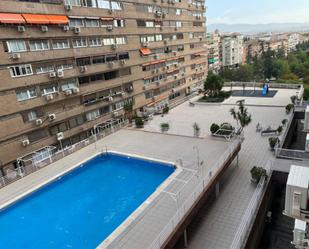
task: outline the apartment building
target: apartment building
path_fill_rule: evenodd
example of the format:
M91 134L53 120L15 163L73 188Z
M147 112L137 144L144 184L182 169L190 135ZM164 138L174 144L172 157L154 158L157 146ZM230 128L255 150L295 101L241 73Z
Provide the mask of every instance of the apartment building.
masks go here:
M111 0L4 0L0 2L0 72L1 76L0 91L0 168L3 175L7 167L16 167L16 159L50 145L59 147L59 136L64 148L82 140L91 135L94 127L114 119L122 119L124 114L123 106L127 103L133 103L134 110L141 110L169 104L190 93L194 87L202 83L207 74L207 54L205 32L205 2L200 0L164 0L160 1L136 0L117 1Z
M221 59L220 55L221 45L221 37L218 30L214 32L206 34L207 38L208 59L208 69L215 72L218 72L221 66Z
M241 64L243 63L243 36L239 34L232 34L228 35L224 35L222 38L222 65L226 67L237 67Z

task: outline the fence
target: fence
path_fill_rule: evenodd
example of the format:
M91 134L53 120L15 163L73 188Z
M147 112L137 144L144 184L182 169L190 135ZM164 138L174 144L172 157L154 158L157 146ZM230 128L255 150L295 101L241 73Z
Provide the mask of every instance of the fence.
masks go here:
M267 181L267 177L262 177L259 182L254 192L252 197L239 226L232 242L230 249L237 249L244 248L247 238L248 235L251 230L253 223L255 217L262 199ZM266 167L268 176L270 176L271 172L271 161L269 161Z
M96 129L96 132L91 136L86 139L65 148L59 150L55 147L48 146L44 148L39 152L35 152L17 160L19 163L19 167L15 169L7 169L5 175L0 178L0 188L1 188L26 176L44 167L65 157L83 148L88 145L92 144L110 134L122 128L128 124L128 120L124 120L120 121L116 120L114 124L110 124L104 129Z
M224 86L227 87L233 86L234 87L244 87L242 86L249 87L262 87L264 83L252 82L228 82L224 83ZM301 84L295 84L277 83L268 83L269 87L272 88L292 89L299 89L301 90L303 85Z
M168 221L167 225L163 228L159 234L154 240L149 249L157 249L161 248L168 238L176 228L183 218L187 213L211 181L216 174L220 172L225 163L231 158L240 142L239 139L235 139L231 144L228 149L219 159L213 167L203 175L203 178L199 182L195 189L192 190L192 193L185 201L181 206L177 208L175 215Z

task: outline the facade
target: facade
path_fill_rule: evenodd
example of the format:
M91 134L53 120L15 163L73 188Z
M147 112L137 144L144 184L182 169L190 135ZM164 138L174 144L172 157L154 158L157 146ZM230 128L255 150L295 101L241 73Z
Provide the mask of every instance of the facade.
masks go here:
M300 43L300 34L296 33L293 33L289 35L288 38L288 52L292 52L292 51L296 50L296 46Z
M62 139L62 146L66 147L85 139L92 134L94 127L105 123L113 119L122 119L124 112L123 108L126 103L133 103L134 111L162 104L168 104L190 93L195 86L202 83L207 74L207 57L205 33L205 1L191 0L152 1L76 0L29 0L25 1L3 0L0 4L0 72L1 76L0 91L0 164L3 175L7 167L16 167L16 158L51 145L60 147L58 139Z
M226 35L222 37L222 65L225 67L237 67L243 63L243 36L239 34L232 34L230 35Z
M208 59L208 69L215 72L218 72L221 66L221 59L220 55L221 45L221 37L218 31L216 31L212 33L207 33L207 39Z

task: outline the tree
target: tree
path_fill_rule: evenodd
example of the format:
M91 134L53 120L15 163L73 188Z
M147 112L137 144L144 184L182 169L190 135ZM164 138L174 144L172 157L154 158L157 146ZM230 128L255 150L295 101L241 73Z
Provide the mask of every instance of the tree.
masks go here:
M243 128L249 125L252 119L251 116L251 114L249 114L247 108L245 108L244 104L244 100L242 100L237 102L238 108L238 110L237 110L234 108L231 109L230 112L232 116L236 121L237 122L237 126L239 126L239 125Z
M209 73L206 80L204 84L204 90L207 92L209 92L209 95L212 97L216 97L214 96L218 95L221 90L223 86L224 81L223 80L221 77L221 76L213 74L214 73Z
M242 65L236 70L235 71L235 79L233 80L238 81L247 82L252 80L254 77L254 70L252 65L248 65L248 64L246 65Z
M275 60L273 64L273 76L277 78L281 78L282 76L290 73L290 70L289 65L287 61L282 59L277 59L279 60Z
M129 119L129 120L131 123L134 115L133 112L133 102L131 101L132 102L128 102L124 104L124 109L126 118Z

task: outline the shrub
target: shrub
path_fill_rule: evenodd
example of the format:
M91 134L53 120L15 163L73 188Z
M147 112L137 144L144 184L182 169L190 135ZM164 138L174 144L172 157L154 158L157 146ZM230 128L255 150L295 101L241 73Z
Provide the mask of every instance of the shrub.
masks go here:
M281 125L277 128L277 131L280 135L283 130L283 127Z
M137 128L143 128L144 124L144 122L142 118L139 117L135 119L135 124Z
M168 131L170 127L169 124L170 123L161 123L160 125L162 133L163 132Z
M292 104L288 104L285 109L286 109L286 113L289 114L290 114L290 113L294 107L294 105Z
M284 126L287 124L288 120L287 119L283 119L281 123L282 123L283 127Z
M250 171L252 180L255 182L259 182L262 176L267 176L267 173L265 169L261 167L254 166Z
M297 99L297 96L294 95L290 97L292 103L295 104Z
M221 125L221 129L228 130L232 131L233 130L233 126L229 123L225 122L227 123L222 123Z
M279 140L278 137L270 137L269 140L269 144L271 149L274 150L275 147Z
M218 124L214 123L213 123L210 128L211 133L213 134L217 132L220 128Z
M166 105L163 109L163 114L167 114L169 111L169 107L167 106Z

